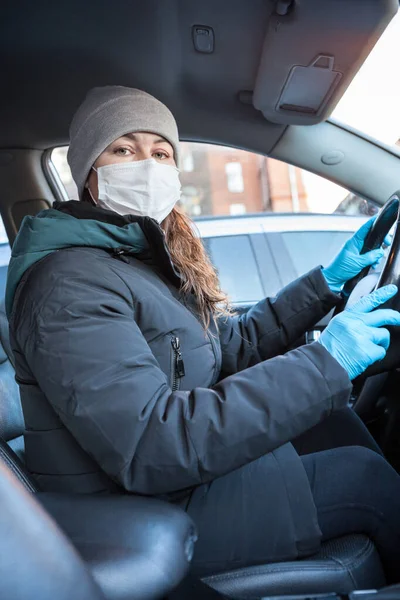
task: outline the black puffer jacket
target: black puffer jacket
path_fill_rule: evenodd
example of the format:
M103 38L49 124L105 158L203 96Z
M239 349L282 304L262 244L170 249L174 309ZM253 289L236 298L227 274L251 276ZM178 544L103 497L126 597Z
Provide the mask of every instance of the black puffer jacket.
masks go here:
M46 246L45 233L41 240L39 220L48 221L45 213L26 222L13 251L14 266L10 271L9 289L16 289L10 310L10 330L27 429L26 444L28 467L45 490L72 490L89 493L120 486L130 492L153 495L169 494L207 482L276 449L347 404L350 390L348 375L320 344L311 344L282 355L288 346L332 308L338 297L329 291L319 267L286 288L275 298L262 300L244 316L223 319L206 334L200 323L193 300L187 301L179 294L179 278L173 268L159 227L150 218L123 218L112 213L73 201L52 209L52 235L62 240L61 249ZM12 281L18 262L32 243L42 247L19 281ZM132 239L139 231L148 250L139 250L132 241L132 248L126 247L126 233L132 231ZM97 243L75 234L82 225L93 233ZM64 243L72 229L78 242ZM116 249L119 232L125 236L123 246ZM104 236L113 237L113 244L104 243Z

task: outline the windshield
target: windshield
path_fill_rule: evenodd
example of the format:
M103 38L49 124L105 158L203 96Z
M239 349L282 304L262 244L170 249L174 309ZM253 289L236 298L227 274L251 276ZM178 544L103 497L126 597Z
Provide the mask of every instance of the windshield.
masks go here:
M398 13L387 28L366 60L334 111L332 117L361 131L386 144L393 145L400 145L400 79L398 75L400 71L400 13Z

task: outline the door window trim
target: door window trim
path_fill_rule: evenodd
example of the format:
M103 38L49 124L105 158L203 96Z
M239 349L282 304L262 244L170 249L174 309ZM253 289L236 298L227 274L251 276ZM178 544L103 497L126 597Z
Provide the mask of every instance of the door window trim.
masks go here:
M68 195L62 182L59 174L51 158L52 153L55 148L49 148L43 152L42 161L42 167L47 181L51 189L56 200L65 202L69 200Z

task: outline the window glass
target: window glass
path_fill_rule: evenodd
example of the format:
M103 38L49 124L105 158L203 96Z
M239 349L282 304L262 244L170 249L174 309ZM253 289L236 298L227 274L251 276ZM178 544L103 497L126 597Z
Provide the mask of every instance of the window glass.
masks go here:
M254 253L249 236L245 235L239 235L236 236L211 237L205 240L205 244L211 259L218 271L221 287L224 292L228 294L229 298L232 303L244 303L256 301L263 297L263 290L257 265Z
M373 214L377 207L356 196L349 194L347 190L319 176L277 160L254 153L228 147L199 143L181 142L181 173L182 191L181 204L190 217L234 216L264 212L269 213L329 213L338 212L346 214ZM63 147L52 150L51 160L59 175L68 197L72 199L77 199L77 191L66 160L67 148Z
M233 216L263 212L284 213L302 212L325 213L333 213L348 195L348 191L325 179L280 161L257 154L233 148L199 143L182 143L182 161L184 165L189 155L191 162L191 170L181 169L182 193L182 204L189 215L193 217L222 216Z
M399 50L400 30L400 12L398 12L380 38L351 83L331 116L387 144L400 146L400 79L397 75L400 69L400 54Z
M71 173L67 160L67 155L68 149L67 145L62 147L54 148L51 153L51 160L56 170L63 185L68 198L73 199L77 199L78 197L77 187L74 182Z
M11 250L6 232L2 220L0 216L0 298L4 298L6 283L8 264L11 256Z

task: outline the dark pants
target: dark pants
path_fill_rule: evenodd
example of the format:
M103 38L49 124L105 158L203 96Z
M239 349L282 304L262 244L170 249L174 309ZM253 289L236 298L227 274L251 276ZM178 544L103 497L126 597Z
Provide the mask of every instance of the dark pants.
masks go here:
M340 447L359 446L369 448L380 454L382 454L378 445L369 432L367 428L355 412L351 408L347 408L334 413L327 419L322 422L294 440L292 442L299 455L303 455Z
M357 446L333 449L301 457L310 483L317 511L323 541L351 533L365 533L374 541L384 566L388 583L400 583L400 477L384 458L367 448Z
M323 541L350 533L365 533L374 541L380 554L389 582L400 580L400 477L375 449L379 450L361 421L349 409L320 424L322 435L315 427L310 433L310 437L303 436L294 442L302 458L314 498ZM203 494L202 519L196 520L196 502L190 502L186 510L198 525L199 537L193 563L192 574L199 576L225 570L263 563L267 551L269 523L277 516L268 512L268 491L265 481L268 475L263 468L264 462L262 457L256 461L214 481L211 486L200 486L193 494ZM337 441L338 446L342 446L344 441L348 446L329 449ZM350 447L352 438L357 445ZM210 564L217 565L216 569L210 568ZM209 514L209 518L205 518L204 510Z

